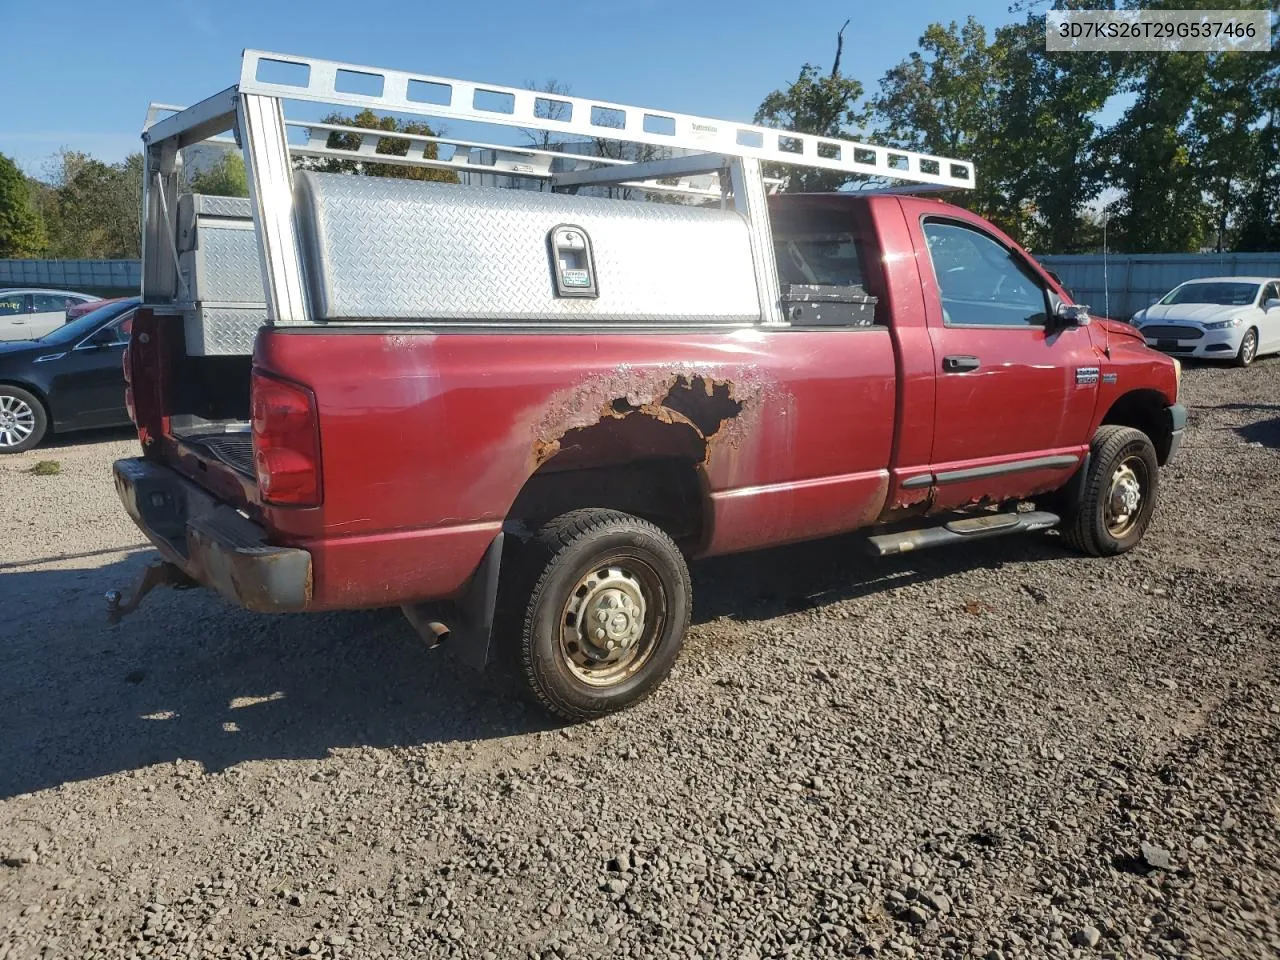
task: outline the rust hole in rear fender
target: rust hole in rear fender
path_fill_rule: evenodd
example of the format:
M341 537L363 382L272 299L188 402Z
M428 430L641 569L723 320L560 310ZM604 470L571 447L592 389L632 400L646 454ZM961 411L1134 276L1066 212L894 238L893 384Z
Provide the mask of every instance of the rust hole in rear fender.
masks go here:
M615 459L649 455L657 451L677 452L705 464L711 456L713 440L736 442L739 432L730 429L759 397L758 386L741 398L733 381L700 374L676 373L660 377L623 367L608 377L598 378L556 396L538 428L531 453L535 470L556 457L556 468L577 466L579 458L604 456Z

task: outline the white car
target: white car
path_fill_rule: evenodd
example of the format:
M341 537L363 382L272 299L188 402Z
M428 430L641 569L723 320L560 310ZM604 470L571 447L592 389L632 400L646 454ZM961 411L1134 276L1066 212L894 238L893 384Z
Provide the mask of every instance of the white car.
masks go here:
M67 309L81 304L102 299L92 295L77 292L43 289L2 289L0 293L0 341L16 341L35 340L62 326L67 321Z
M1280 352L1280 279L1264 277L1237 277L1197 278L1180 284L1151 306L1135 314L1131 321L1142 333L1148 345L1167 353L1193 358L1229 360L1240 366L1248 366L1257 355Z

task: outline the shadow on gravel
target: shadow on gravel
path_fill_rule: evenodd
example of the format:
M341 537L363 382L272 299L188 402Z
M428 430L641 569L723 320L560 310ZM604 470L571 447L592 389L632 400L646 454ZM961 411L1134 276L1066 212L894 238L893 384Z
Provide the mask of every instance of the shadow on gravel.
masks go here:
M869 595L913 583L924 582L975 569L998 569L1006 563L1061 559L1066 555L1055 537L1022 534L983 540L957 547L943 547L914 554L889 557L868 556L861 535L851 535L748 554L742 554L702 561L693 570L695 604L694 621L701 623L727 616L743 623Z
M199 761L211 772L251 760L324 758L333 748L481 741L552 727L553 723L522 703L502 679L479 675L439 651L427 651L398 610L290 616L256 615L234 608L205 591L155 591L137 612L113 628L106 623L102 596L108 588L125 586L154 553L146 550L101 567L70 569L9 568L0 580L0 798L178 759Z
M76 446L80 446L137 439L136 429L131 425L120 427L114 427L77 431L61 434L55 434L46 440L39 449L55 449Z
M1280 404L1229 403L1219 405L1215 409L1252 413L1256 415L1277 414L1269 419L1260 419L1233 429L1235 433L1248 443L1257 443L1272 449L1280 449Z
M0 580L0 798L178 759L199 761L211 772L251 760L324 758L333 748L483 741L554 727L555 723L524 703L502 676L476 674L441 651L428 652L397 610L284 616L257 615L233 608L206 591L156 591L135 614L113 628L106 624L102 596L107 589L126 585L153 553L142 550L103 566L53 570L12 564ZM725 616L748 622L968 570L1064 556L1051 537L1024 536L974 543L964 550L944 550L890 559L868 559L854 536L702 562L694 566L696 620L703 622Z

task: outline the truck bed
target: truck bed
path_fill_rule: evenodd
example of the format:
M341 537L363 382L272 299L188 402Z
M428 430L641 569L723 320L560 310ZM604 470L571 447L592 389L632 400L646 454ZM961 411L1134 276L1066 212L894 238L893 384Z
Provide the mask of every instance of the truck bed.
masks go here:
M246 426L245 431L190 436L185 439L185 443L192 448L204 451L210 458L228 466L251 480L254 476L252 437Z

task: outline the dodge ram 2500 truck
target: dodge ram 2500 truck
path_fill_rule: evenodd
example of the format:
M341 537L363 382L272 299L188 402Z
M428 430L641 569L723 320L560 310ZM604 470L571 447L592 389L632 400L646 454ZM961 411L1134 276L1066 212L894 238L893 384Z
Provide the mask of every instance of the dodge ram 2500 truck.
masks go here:
M873 553L885 554L1021 531L1056 528L1067 545L1098 557L1125 552L1139 543L1153 515L1161 467L1177 451L1184 424L1177 362L1147 348L1131 326L1091 317L1021 249L984 219L934 198L888 192L772 193L762 160L954 187L973 184L970 164L879 147L571 98L552 121L530 91L484 87L509 99L507 113L481 112L471 83L247 50L239 85L146 128L144 294L126 360L128 399L144 454L114 465L120 500L162 555L128 597L108 596L113 617L128 612L155 583L203 584L247 609L270 612L401 606L418 631L477 665L509 657L538 701L566 719L590 718L632 704L663 681L680 649L692 606L687 560L866 529ZM439 138L398 135L398 154L384 132L284 120L284 97L590 135L597 111L613 111L608 136L684 149L665 159L630 164L548 150L460 142L446 158ZM245 154L253 200L177 195L180 149L233 128ZM461 184L314 172L305 159L370 157L454 172ZM379 94L344 93L344 71L377 77ZM263 63L304 68L300 81L264 79ZM423 84L450 92L425 104L413 95ZM621 191L677 199L659 204L617 197ZM500 189L507 179L540 185L540 190Z

